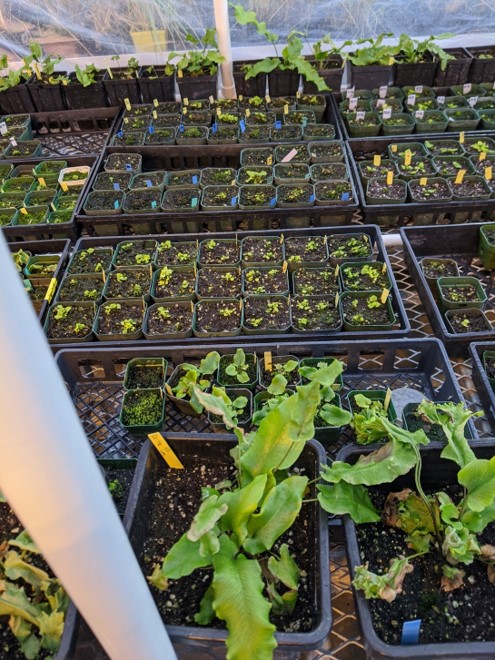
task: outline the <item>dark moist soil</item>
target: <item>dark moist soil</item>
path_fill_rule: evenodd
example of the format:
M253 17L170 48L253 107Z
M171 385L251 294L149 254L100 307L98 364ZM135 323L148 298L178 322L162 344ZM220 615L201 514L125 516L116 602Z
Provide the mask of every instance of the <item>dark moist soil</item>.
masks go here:
M162 364L133 364L130 368L128 365L127 372L126 385L127 389L150 388L158 388L163 386L165 378L164 370Z
M199 260L201 265L218 265L237 264L240 260L240 243L235 240L207 240L203 241L200 247L200 251Z
M322 160L326 158L333 158L343 156L343 152L341 144L338 141L332 144L328 143L320 144L311 144L311 156L313 160Z
M176 190L167 190L162 199L162 209L165 211L170 211L172 212L176 210L186 211L194 211L199 209L199 201L201 198L201 191L197 188L180 188Z
M259 207L271 206L272 202L275 203L276 195L276 188L272 186L267 186L263 187L259 186L244 186L240 192L239 202L244 206Z
M197 295L203 297L210 298L217 297L221 298L230 297L237 297L241 295L241 273L240 269L219 270L207 267L199 270L197 278Z
M387 305L380 303L380 307L368 308L367 301L369 296L358 297L354 298L353 295L343 298L342 303L344 318L348 322L354 325L390 325L391 320L389 317ZM363 317L363 321L353 318L356 314ZM357 306L352 305L353 300L357 300Z
M244 270L243 292L246 294L285 294L289 289L289 285L287 273L284 273L282 267L275 267L271 268L252 268Z
M113 252L111 248L107 249L101 248L99 249L94 249L91 253L86 250L82 250L74 254L68 268L67 272L72 274L98 272L106 271L110 268Z
M400 183L387 184L385 179L383 180L373 180L368 184L367 195L369 198L382 199L389 199L396 200L399 202L403 201L406 193L404 185Z
M185 186L198 185L200 177L200 170L194 170L186 173L179 173L181 172L170 174L169 177L167 187L174 187Z
M369 237L365 234L357 234L351 237L344 234L338 235L328 236L328 248L330 257L337 259L349 258L350 259L362 259L367 257L372 254L372 250Z
M121 208L123 199L123 193L118 191L105 191L101 190L101 191L92 192L87 198L84 205L84 209L92 211L107 210L115 210L115 201L119 204L118 208Z
M293 157L290 162L300 162L307 163L310 159L308 146L306 144L300 145L281 145L277 150L277 158L280 163L286 156L294 150L297 152Z
M153 241L130 241L128 242L120 243L116 250L114 264L116 267L123 266L142 266L152 263L156 248L156 243ZM147 258L140 256L145 254Z
M292 275L293 283L293 290L294 294L309 295L318 295L335 294L339 289L338 276L336 276L334 268L299 268L294 271Z
M251 165L259 165L263 166L272 164L274 157L274 153L272 148L260 148L258 149L247 149L243 151L242 158L242 163L244 166Z
M452 195L448 186L445 182L430 180L427 181L426 185L422 185L418 182L411 182L409 186L411 196L414 201L422 201L449 200Z
M228 208L236 205L237 202L238 190L237 186L211 186L203 190L202 203L203 207L223 207Z
M347 168L345 163L335 162L337 163L325 163L314 165L311 170L311 177L313 181L324 181L334 179L343 179L347 178Z
M310 137L324 137L330 140L335 137L335 129L333 125L329 124L309 124L305 127L304 131L306 138Z
M201 301L196 304L196 327L199 332L232 332L241 327L241 309L237 300L229 301L218 299L219 300Z
M449 314L448 319L454 333L464 333L483 332L487 332L487 328L485 320L483 318L481 311L476 312L465 310L467 311L459 311ZM470 323L464 326L463 324L466 320Z
M471 161L475 169L477 174L484 175L486 167L490 167L495 168L495 158L491 157L487 157L485 160L481 161L477 160Z
M193 111L186 114L182 116L182 121L184 125L195 126L209 126L211 122L211 113L207 111Z
M110 273L108 277L105 295L106 299L125 298L140 298L149 294L151 283L151 275L149 267L137 268L121 268ZM118 279L124 277L127 279L120 281Z
M486 374L488 378L495 378L495 358L485 358L484 361L484 366Z
M383 160L380 165L374 165L372 161L364 161L362 164L363 166L359 168L362 176L368 178L381 178L386 177L387 172L391 171L395 174L398 173L394 162L390 160Z
M136 117L132 118L128 117L124 117L121 125L120 130L132 130L132 131L147 127L150 119L142 117Z
M425 277L435 279L442 277L449 277L458 276L458 269L456 263L452 261L447 262L443 261L437 261L433 259L429 260L422 259L421 266Z
M365 264L347 266L340 271L345 288L351 290L382 290L385 288L390 288L390 283L387 270L383 271L384 264L375 262L368 262Z
M174 127L178 126L181 122L181 118L180 114L174 113L167 113L162 115L161 115L155 120L153 120L153 126L157 129L161 128ZM173 134L175 138L175 128L174 129Z
M138 557L144 575L151 575L156 564L161 564L165 555L176 541L187 531L200 504L201 487L213 487L226 479L236 480L231 460L208 457L191 457L186 470L171 470L163 463L156 475L156 488L141 521L144 531L145 542ZM275 552L283 543L288 543L290 550L302 572L296 606L292 615L281 617L270 616L278 631L297 632L306 632L314 628L317 623L314 604L316 599L312 587L316 580L314 559L307 538L314 538L316 531L306 506L302 506L301 512L291 529L282 536L274 547ZM193 617L199 610L200 602L211 580L211 569L198 569L189 576L176 580L169 580L167 591L161 592L150 586L151 591L160 614L167 625L196 625ZM209 625L215 628L224 628L224 624L218 620ZM312 485L308 498L314 497Z
M461 155L463 154L463 147L458 142L445 140L439 141L435 141L426 141L425 144L432 156Z
M147 189L145 190L135 190L127 192L125 202L125 212L128 213L137 212L145 210L151 212L159 212L161 199L161 191L158 189Z
M143 142L143 132L127 132L121 136L117 135L113 138L112 142L112 146L141 146Z
M0 660L25 660L25 656L21 651L17 640L8 627L9 616L0 616ZM6 503L0 503L0 555L5 548L3 544L19 535L24 529L10 508ZM46 572L53 577L53 574L41 557L33 555L30 559L35 565ZM44 660L53 657L51 653L42 650L37 656L37 660Z
M100 298L104 285L104 280L102 275L93 275L95 276L82 278L75 276L66 277L59 291L58 300L77 301L81 302L86 301L95 301Z
M440 176L452 176L456 175L459 170L466 169L469 173L469 162L467 159L460 157L453 158L447 157L440 157L435 160L435 165L437 169Z
M165 175L165 171L158 171L154 172L150 172L137 175L136 176L133 181L131 189L135 189L151 187L158 187L163 184Z
M285 243L286 253L286 258L289 263L320 262L325 262L328 256L325 238L321 236L315 236L311 237L300 237L288 238Z
M289 110L296 108L296 98L292 96L284 96L271 98L268 104L269 109L277 109L283 108L287 105L289 106Z
M147 144L175 144L175 129L159 128L155 128L153 134L147 133L145 140Z
M251 237L247 237L242 244L242 251L241 258L243 262L250 263L271 263L275 264L283 262L283 245L278 237L271 238Z
M107 486L113 481L118 480L122 487L121 492L118 492L118 496L112 492L112 499L120 516L123 517L127 503L134 474L134 469L124 468L119 469L117 468L105 468L105 474Z
M279 163L274 166L274 177L286 180L289 184L291 179L301 179L310 180L309 165L302 163Z
M441 292L444 299L450 302L463 303L469 301L478 301L479 299L476 288L472 285L466 284L460 285L445 285L441 286Z
M352 185L347 181L331 181L317 183L315 187L316 197L319 201L337 202L346 201L349 203L353 203ZM347 193L349 197L348 200L342 200L342 194Z
M94 311L89 307L80 307L76 305L70 305L71 309L66 318L57 320L54 317L57 305L56 303L50 310L50 318L48 327L47 336L52 339L59 339L73 337L77 341L88 335L91 331L94 319ZM85 327L78 333L74 332L74 328L77 323L82 323Z
M246 126L245 132L241 132L239 138L239 142L268 142L270 139L270 127L266 126ZM244 160L244 164L248 164L245 160Z
M164 298L192 298L195 292L196 279L196 275L192 267L185 271L171 267L172 273L169 277L168 283L165 284L166 280L162 280L164 283L160 285L160 275L156 281L153 297L157 299Z
M292 323L294 327L301 331L336 330L340 328L341 322L339 307L335 305L335 297L331 296L323 298L295 296L292 300Z
M478 181L464 181L459 184L455 184L454 181L451 181L451 186L454 193L457 197L464 197L475 198L481 196L487 197L488 196L485 185L483 180Z
M254 382L257 378L258 362L255 354L245 352L245 360L248 367L246 373L249 379L246 383L240 383L235 376L231 376L226 373L227 368L233 361L233 355L228 355L222 356L219 366L218 379L219 384L223 386L231 386L244 387L248 384Z
M302 131L300 126L285 125L279 128L271 127L271 141L296 140L301 139Z
M144 311L142 304L123 301L116 304L121 304L121 309L114 309L108 314L106 313L109 303L105 304L100 307L100 313L97 331L100 334L132 334L140 329L143 321ZM123 320L131 320L135 322L135 330L125 333L122 324Z
M177 102L160 102L156 108L156 112L160 115L168 113L176 113L180 112L181 108L181 103Z
M234 185L236 178L236 170L231 168L206 168L202 170L201 181L202 186L213 185Z
M176 242L166 241L158 244L156 254L156 264L159 268L165 265L187 265L195 263L198 251L198 247L196 242Z
M105 170L130 171L126 166L129 164L134 172L139 171L141 164L141 155L126 154L113 154L109 155L105 163Z
M379 599L368 600L375 632L388 644L400 645L402 623L407 620L421 619L420 644L428 643L490 641L495 640L495 615L493 607L493 585L488 582L485 564L475 561L470 565L461 565L465 574L463 587L448 593L441 591L440 584L444 559L439 554L429 553L425 558L421 557L411 560L415 569L404 578L403 591L391 604ZM407 548L404 531L384 526L381 522L356 526L362 562L369 561L369 570L380 573L388 569L390 560L399 556L407 556L414 552ZM481 544L495 544L495 526L492 522L479 537ZM381 510L386 496L372 489L372 502ZM458 502L458 494L454 494L454 500ZM452 494L453 489L443 489Z
M147 334L171 334L184 332L190 329L192 325L192 320L193 310L192 306L180 305L176 303L165 303L159 307L152 310L149 315L148 320L148 325L146 330ZM170 314L170 318L163 318L158 311L163 308Z
M219 126L216 132L209 132L208 140L217 142L228 141L237 141L238 135L238 128L230 126Z
M290 311L288 298L280 296L255 296L244 299L244 326L249 329L264 330L268 331L275 330L281 330L285 331L290 325Z

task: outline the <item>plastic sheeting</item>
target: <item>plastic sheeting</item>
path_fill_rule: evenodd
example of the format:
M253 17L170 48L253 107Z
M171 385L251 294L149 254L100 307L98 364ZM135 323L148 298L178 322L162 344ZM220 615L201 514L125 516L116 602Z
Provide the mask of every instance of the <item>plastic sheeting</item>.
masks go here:
M187 48L183 37L189 32L200 36L206 27L214 26L213 5L212 0L0 0L0 48L17 57L26 54L26 44L33 40L42 44L46 52L71 57L87 57L120 53L149 52ZM292 28L305 32L312 41L328 33L335 40L375 36L380 32L407 33L411 35L427 35L448 32L459 34L495 31L495 0L417 0L410 2L403 0L285 0L277 3L266 0L243 0L244 7L255 10L259 19L267 22L268 27L283 39ZM236 26L231 14L232 42L236 47L263 43L253 29ZM154 30L141 38L133 32Z

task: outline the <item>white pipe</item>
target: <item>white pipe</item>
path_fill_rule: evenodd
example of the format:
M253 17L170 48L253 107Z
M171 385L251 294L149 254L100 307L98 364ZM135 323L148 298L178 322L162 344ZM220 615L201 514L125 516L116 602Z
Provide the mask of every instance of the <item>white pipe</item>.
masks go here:
M213 0L214 7L215 23L220 54L224 56L226 61L221 64L221 95L225 98L231 99L236 97L232 63L233 62L230 32L228 8L228 4L227 0Z
M9 249L2 235L0 241L0 300L2 315L0 326L0 345L2 349L2 366L0 373L0 489L40 549L44 557L111 658L121 660L164 660L176 656L119 518L66 388L13 262Z
M403 243L402 242L401 234L397 231L389 234L382 234L383 243L385 247L401 247Z

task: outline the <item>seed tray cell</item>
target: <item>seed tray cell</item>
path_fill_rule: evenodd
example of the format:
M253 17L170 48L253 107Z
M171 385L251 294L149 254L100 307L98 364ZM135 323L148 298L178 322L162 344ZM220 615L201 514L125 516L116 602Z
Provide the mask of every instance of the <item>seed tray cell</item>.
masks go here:
M472 378L481 402L485 417L491 426L491 430L495 433L495 393L492 387L483 365L483 352L488 351L495 352L495 338L490 342L474 342L469 345L469 354L472 359Z
M484 311L490 321L495 323L495 290L492 271L485 270L477 256L480 224L467 224L447 227L407 227L400 230L404 248L404 261L408 267L426 311L436 337L443 341L449 354L455 357L463 356L467 353L468 343L475 341L479 342L494 340L495 334L494 330L466 333L452 333L448 328L424 276L419 262L423 257L448 258L455 260L458 266L460 276L475 276L481 283L487 296L487 301Z
M197 362L211 350L217 350L220 354L233 353L239 345L225 344L214 346L202 344L195 347L182 345L116 348L65 349L56 354L57 364L68 387L78 414L94 452L98 458L136 458L144 438L129 434L119 423L119 413L123 392L123 381L126 364L131 358L162 357L168 360L168 375L181 362ZM347 364L343 375L344 387L341 393L343 402L348 391L378 388L413 388L434 401L463 401L443 346L436 339L401 340L347 342L265 343L252 347L260 357L267 351L271 351L273 356L290 354L299 357L335 357ZM167 400L163 432L166 436L183 433L211 433L206 414L199 417L186 416ZM352 431L346 429L328 451L332 459L341 447L353 441Z

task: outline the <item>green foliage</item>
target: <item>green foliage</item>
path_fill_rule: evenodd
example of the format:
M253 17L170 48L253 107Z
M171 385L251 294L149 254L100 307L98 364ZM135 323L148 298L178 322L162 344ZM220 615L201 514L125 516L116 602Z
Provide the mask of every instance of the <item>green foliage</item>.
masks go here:
M397 45L384 45L383 41L385 37L392 37L393 33L382 33L375 38L357 39L353 44L348 41L346 45L352 45L355 47L353 51L344 53L344 57L350 61L354 66L387 65L391 64L398 51ZM370 44L365 47L364 44Z
M216 40L216 29L210 28L205 31L204 37L200 39L191 34L186 35L185 40L192 45L199 47L188 51L181 55L175 52L170 53L168 59L169 66L173 59L180 58L173 65L178 72L182 72L182 75L193 76L212 75L216 73L218 69L218 65L225 61L225 58L220 54Z
M246 360L246 354L242 348L238 348L235 353L231 363L225 369L226 374L236 379L240 383L249 383L250 379L248 372L249 368L249 364Z
M448 62L453 56L445 52L439 45L435 43L435 39L441 39L453 37L454 33L445 33L436 37L431 36L421 41L412 38L405 34L401 34L399 39L397 56L400 61L411 63L416 63L428 61L428 55L434 60L439 60L441 70L444 71Z
M6 54L0 56L0 70L1 74L0 79L0 92L5 91L26 81L31 77L32 73L29 67L25 65L17 69L8 69L8 62Z
M382 575L376 574L368 570L367 565L356 567L353 583L354 588L363 590L366 598L381 598L386 600L391 603L402 590L402 584L405 576L413 570L412 565L408 562L411 557L391 560L390 567L387 573Z
M364 445L373 443L382 440L386 434L386 430L384 426L381 422L381 418L387 418L387 411L385 410L383 401L376 399L371 399L362 394L356 394L354 398L354 403L358 410L354 414L351 425L355 432L357 443Z
M76 63L75 68L76 77L79 83L85 87L88 87L97 82L97 75L99 71L95 66L93 63L89 64L83 69Z
M49 54L44 57L41 45L36 42L31 42L29 45L30 54L23 58L24 65L28 69L32 68L38 80L43 80L51 84L57 84L61 83L65 85L69 84L69 78L65 75L55 73L55 67L62 61L62 57Z
M183 374L178 380L177 384L170 388L175 398L187 400L193 409L198 413L203 412L203 406L198 397L198 393L203 392L209 388L212 379L204 376L212 376L217 370L220 360L220 356L218 352L212 351L197 365L186 363L180 364L180 370Z

